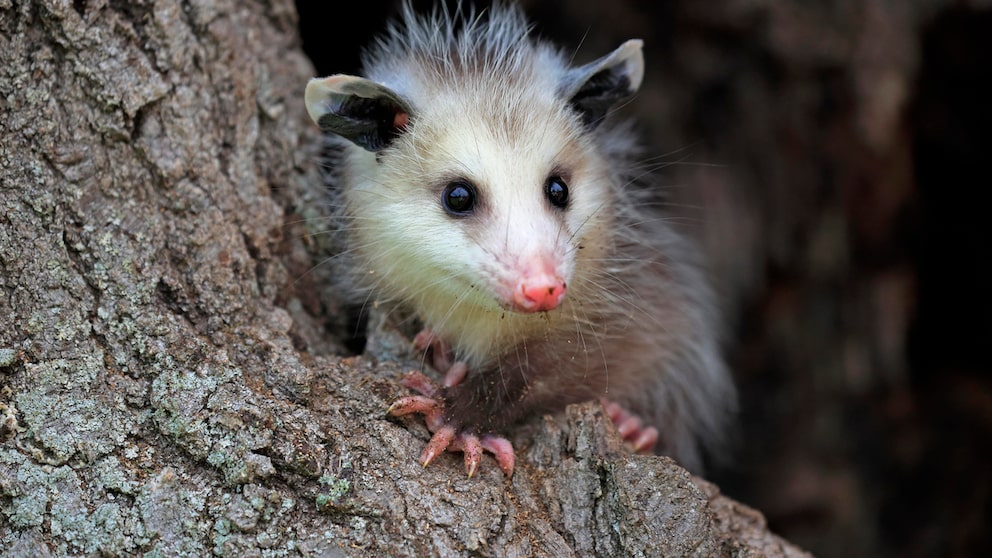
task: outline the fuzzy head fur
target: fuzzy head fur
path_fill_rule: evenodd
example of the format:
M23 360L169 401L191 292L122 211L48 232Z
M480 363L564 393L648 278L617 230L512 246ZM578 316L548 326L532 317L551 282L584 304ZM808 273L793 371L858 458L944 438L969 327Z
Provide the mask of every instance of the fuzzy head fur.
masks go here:
M515 308L514 295L522 274L555 275L569 291L555 308L563 311L595 287L581 271L604 256L610 248L616 180L598 136L593 133L612 105L636 92L644 72L639 41L629 41L609 56L582 68L570 68L563 53L528 36L528 26L519 10L498 4L486 19L469 13L461 26L443 12L421 20L407 8L402 21L366 55L367 77L337 76L313 81L307 91L308 109L324 129L354 141L340 163L351 180L342 193L355 247L379 296L413 305L428 324L444 337L456 340L457 349L471 360L483 359L520 338L546 329L549 317ZM442 207L445 188L456 181L473 187L475 202L471 215L453 216ZM567 186L567 207L553 207L546 198L545 185L554 176ZM365 127L341 124L345 118L368 122Z

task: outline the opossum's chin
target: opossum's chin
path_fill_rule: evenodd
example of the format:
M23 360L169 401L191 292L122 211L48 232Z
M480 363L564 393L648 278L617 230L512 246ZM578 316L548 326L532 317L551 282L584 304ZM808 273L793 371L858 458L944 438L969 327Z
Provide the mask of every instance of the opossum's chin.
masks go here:
M523 316L525 315L544 314L552 314L556 312L561 303L560 302L553 308L521 308L518 303L496 299L496 303L501 311Z
M560 307L566 298L566 293L562 282L562 288L555 290L551 289L538 296L531 295L527 296L518 284L516 290L499 289L491 300L497 305L500 311L520 315L529 315L547 313L552 313Z
M463 298L458 305L459 311L478 316L503 317L507 315L525 316L543 314L554 314L563 303L566 297L563 293L552 302L548 302L541 305L522 303L519 296L515 298L509 293L505 295L495 292L485 294L480 292L475 295Z

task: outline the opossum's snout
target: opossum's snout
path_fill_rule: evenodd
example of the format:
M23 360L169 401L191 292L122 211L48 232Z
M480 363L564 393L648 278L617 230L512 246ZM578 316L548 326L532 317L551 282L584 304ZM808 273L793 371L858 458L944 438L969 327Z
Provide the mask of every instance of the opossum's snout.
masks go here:
M563 280L555 278L549 281L544 278L537 280L531 280L527 282L521 282L518 289L514 291L513 309L521 312L534 312L554 310L565 296L566 286Z
M556 273L551 265L538 259L522 266L522 273L512 291L512 296L509 302L512 310L525 313L529 313L553 310L559 306L566 293L566 282Z

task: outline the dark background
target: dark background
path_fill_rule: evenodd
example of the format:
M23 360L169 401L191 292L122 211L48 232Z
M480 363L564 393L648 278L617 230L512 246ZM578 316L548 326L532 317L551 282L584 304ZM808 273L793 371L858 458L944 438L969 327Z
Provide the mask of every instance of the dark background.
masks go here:
M576 50L579 63L609 52L627 38L644 38L647 70L644 86L626 113L636 119L651 153L665 155L655 176L668 190L672 208L707 250L731 329L727 349L742 395L739 440L728 466L712 469L707 476L726 493L764 512L772 529L819 556L991 556L992 409L989 346L992 337L992 219L985 201L990 187L989 156L992 151L992 11L966 7L968 2L842 1L768 3L722 0L706 2L523 2L539 35ZM303 45L320 75L359 72L359 52L396 12L396 1L367 0L344 11L328 2L298 0Z

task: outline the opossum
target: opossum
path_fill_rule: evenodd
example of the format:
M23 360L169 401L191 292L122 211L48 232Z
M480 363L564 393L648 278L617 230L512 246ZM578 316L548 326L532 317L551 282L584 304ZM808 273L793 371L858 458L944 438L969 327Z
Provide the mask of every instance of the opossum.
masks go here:
M412 310L425 325L415 344L445 376L441 386L414 371L403 382L420 393L397 400L387 411L392 415L423 413L434 436L420 458L425 466L447 449L462 451L468 476L474 474L486 449L509 476L514 468L514 451L502 434L526 416L562 410L569 403L600 399L633 450L665 452L690 470L699 471L705 453L721 448L735 403L735 389L722 354L719 316L696 249L658 209L658 190L640 182L639 144L632 126L613 122L614 113L639 90L644 70L641 40L630 40L600 59L573 67L566 52L535 36L520 6L500 2L480 12L461 6L420 15L406 2L399 18L363 54L363 76L341 74L309 80L305 93L306 108L336 153L327 174L352 257L353 280L370 300Z

